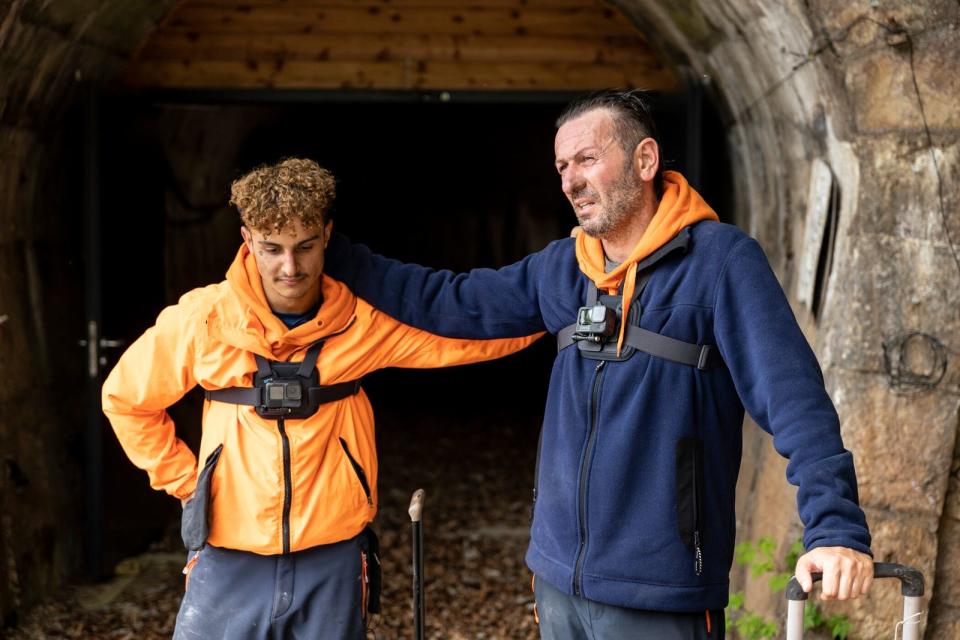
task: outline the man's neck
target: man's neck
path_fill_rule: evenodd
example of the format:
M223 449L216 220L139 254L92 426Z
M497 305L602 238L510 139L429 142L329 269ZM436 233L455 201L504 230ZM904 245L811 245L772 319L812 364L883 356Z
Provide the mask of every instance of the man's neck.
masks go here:
M626 261L645 233L656 212L656 206L646 207L638 214L630 217L622 227L601 238L604 253L612 262L621 263Z
M317 314L322 303L322 299L317 301L314 306L304 311L288 312L273 310L273 313L286 325L288 329L293 329L307 322Z

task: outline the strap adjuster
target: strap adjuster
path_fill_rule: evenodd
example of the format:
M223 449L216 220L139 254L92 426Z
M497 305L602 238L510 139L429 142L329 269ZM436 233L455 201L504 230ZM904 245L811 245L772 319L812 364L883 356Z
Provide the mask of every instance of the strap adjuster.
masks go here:
M706 370L709 366L709 361L711 353L711 345L703 345L701 347L697 365L696 365L699 370Z

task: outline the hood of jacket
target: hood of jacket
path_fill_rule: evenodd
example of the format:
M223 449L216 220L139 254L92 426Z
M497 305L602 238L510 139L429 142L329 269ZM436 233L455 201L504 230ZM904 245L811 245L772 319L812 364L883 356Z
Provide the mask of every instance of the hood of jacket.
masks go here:
M601 240L580 232L576 241L576 255L580 270L596 284L597 288L615 295L622 282L624 300L631 299L635 289L638 263L675 237L682 229L702 220L718 220L718 216L699 194L680 173L666 170L663 174L664 192L655 214L640 240L633 249L627 259L609 273L605 272L605 255ZM624 307L618 340L618 355L622 346L627 320L628 304Z
M225 290L213 307L207 321L211 337L235 347L260 354L271 359L286 360L293 353L319 340L344 331L355 320L357 300L348 288L341 283L323 275L321 285L323 300L314 318L292 329L288 329L269 307L255 259L246 246L242 244L226 274Z

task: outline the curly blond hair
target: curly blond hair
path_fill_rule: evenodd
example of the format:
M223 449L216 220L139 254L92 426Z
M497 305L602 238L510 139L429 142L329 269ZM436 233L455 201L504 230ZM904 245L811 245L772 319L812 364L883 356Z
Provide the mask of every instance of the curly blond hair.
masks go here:
M287 158L273 165L262 165L232 182L230 203L237 207L243 223L247 228L256 229L267 234L281 231L299 220L304 227L323 226L326 222L328 213L335 198L335 180L332 174L313 160L297 158Z

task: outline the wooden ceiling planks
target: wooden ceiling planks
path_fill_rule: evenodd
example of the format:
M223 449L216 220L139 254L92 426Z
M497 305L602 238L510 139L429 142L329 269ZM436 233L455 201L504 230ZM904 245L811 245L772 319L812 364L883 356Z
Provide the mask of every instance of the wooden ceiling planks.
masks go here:
M139 49L123 75L127 86L143 88L286 88L428 90L584 90L615 86L634 86L664 91L679 90L679 82L671 70L660 63L636 27L613 6L600 0L491 0L462 4L447 0L184 0L176 6Z
M525 37L434 34L382 34L373 39L367 35L343 34L333 38L319 34L260 35L256 37L235 33L202 34L181 32L167 34L143 52L140 60L181 61L194 59L227 61L241 59L250 60L382 61L393 60L486 62L553 62L627 64L653 58L644 40L635 36L606 36L601 39L592 39L557 36L531 36Z
M242 11L217 7L199 6L189 3L183 6L176 17L167 23L167 28L202 33L217 33L282 34L324 32L329 34L350 33L370 34L393 33L438 33L523 36L528 34L586 36L598 34L628 35L636 31L620 14L602 7L516 9L489 7L461 7L454 9L439 7L411 7L405 10L394 8L383 10L379 7L282 6L244 7Z

